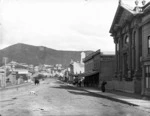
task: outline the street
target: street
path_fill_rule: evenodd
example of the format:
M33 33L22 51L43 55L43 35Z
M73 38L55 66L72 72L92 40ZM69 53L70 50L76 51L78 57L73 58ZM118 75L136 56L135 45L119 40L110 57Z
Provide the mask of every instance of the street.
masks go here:
M0 112L1 116L41 116L60 115L69 115L94 116L150 116L148 113L138 109L136 107L123 104L105 99L93 94L78 88L70 86L56 79L52 78L51 79L47 79L41 82L40 81L40 85L30 85L18 88L9 89L4 91L0 91ZM31 93L29 92L34 90L37 94Z

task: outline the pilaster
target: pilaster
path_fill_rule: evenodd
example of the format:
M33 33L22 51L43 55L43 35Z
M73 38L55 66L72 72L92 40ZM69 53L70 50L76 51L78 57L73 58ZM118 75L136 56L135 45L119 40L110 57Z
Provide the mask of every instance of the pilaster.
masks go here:
M128 61L129 59L128 64L128 78L131 79L132 77L132 30L130 29L128 30L129 42L129 47L128 45L129 49L129 58Z
M115 76L114 74L115 78L118 78L118 53L117 49L118 45L117 47L118 41L119 40L115 37L114 36L115 44L115 63L116 61L115 66Z

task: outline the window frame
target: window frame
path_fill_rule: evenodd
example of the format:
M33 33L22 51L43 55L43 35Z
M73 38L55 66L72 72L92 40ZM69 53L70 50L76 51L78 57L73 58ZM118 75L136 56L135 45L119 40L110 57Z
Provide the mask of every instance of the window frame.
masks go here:
M148 54L150 54L150 34L147 38L147 41L148 45L147 46L148 50Z
M129 43L129 36L127 34L125 37L124 43L127 44Z
M119 41L116 45L116 50L119 51Z
M145 65L145 85L146 89L150 89L150 65Z

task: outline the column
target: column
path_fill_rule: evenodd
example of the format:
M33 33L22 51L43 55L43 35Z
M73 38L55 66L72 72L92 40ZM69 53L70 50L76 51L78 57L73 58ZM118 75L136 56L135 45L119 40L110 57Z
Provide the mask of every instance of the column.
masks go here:
M135 37L136 32L135 30L132 34L132 73L134 74L132 74L134 78L135 68L136 68L135 66L136 62L135 64L136 60L135 54L136 56L135 51L135 39L136 35Z
M140 46L141 47L140 45L141 39L141 33L142 35L141 30L139 27L137 27L136 32L136 38L135 42L136 46L135 44L136 48L135 47L136 52L136 71L134 76L136 77L133 77L137 79L140 78L142 75L141 71L142 73L140 66L140 56L141 52L140 54L141 50Z
M143 72L142 70L142 85L141 90L142 88L141 92L141 95L144 95L145 93L145 66L143 64L142 68Z
M129 29L129 35L128 33L129 41L129 51L128 56L129 54L129 58L128 61L129 59L128 64L128 78L131 79L132 75L132 31L133 30Z
M120 47L121 45L120 50L120 78L122 81L123 75L123 51L122 53L123 45L123 35L121 35L120 38Z
M118 67L119 79L120 77L120 48L121 50L120 38L118 38Z
M122 36L120 34L119 41L119 48L118 53L119 51L119 57L118 61L119 65L118 69L119 73L119 79L122 80L122 46L123 48L122 43Z
M117 47L117 43L118 43L115 37L114 36L115 49L115 73L114 77L117 78L118 72L118 56Z

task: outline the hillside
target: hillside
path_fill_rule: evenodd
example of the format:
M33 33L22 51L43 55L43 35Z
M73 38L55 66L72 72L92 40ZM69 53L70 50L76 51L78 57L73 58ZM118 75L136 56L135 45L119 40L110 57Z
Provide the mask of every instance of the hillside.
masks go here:
M42 46L35 46L19 43L8 47L1 50L0 51L0 65L4 64L3 63L2 61L3 57L8 57L9 59L9 61L18 61L16 62L31 64L35 65L44 64L62 64L64 66L70 65L69 64L72 58L75 61L80 61L80 55L81 51L66 51L56 50ZM91 53L93 51L85 51L85 52L87 55Z

